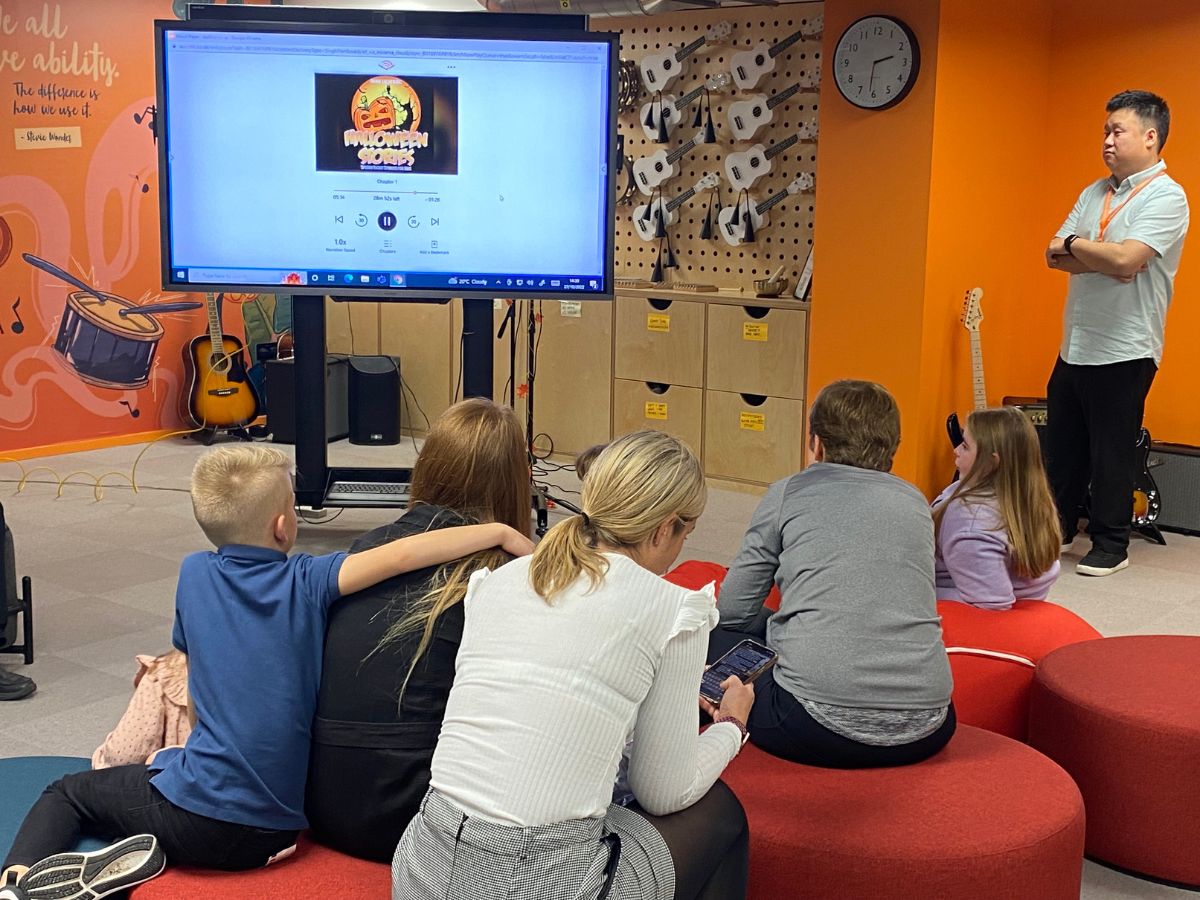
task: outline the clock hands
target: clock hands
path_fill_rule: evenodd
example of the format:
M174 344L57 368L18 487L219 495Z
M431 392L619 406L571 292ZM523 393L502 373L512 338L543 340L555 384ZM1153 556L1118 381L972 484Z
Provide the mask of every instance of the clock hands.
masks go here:
M890 60L894 58L894 54L873 61L870 72L868 87L868 91L872 90L875 68L879 63Z

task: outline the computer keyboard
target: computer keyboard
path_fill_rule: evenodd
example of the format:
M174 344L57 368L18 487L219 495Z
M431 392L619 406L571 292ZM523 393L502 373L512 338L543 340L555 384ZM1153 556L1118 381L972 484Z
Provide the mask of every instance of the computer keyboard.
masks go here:
M343 501L358 504L373 504L393 506L407 505L410 491L410 484L406 482L383 482L337 481L330 486L325 498L327 502Z

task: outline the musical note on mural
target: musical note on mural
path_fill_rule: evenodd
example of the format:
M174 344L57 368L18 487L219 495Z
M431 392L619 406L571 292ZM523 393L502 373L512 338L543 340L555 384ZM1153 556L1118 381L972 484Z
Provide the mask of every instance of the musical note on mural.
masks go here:
M140 175L134 174L130 176L135 180L135 184L140 184L140 189L142 193L146 193L150 191L149 183L141 182Z
M151 105L146 107L142 113L133 113L133 119L136 125L145 122L151 133L153 141L157 143L157 110L155 106Z
M122 400L118 404L125 406L129 411L130 416L136 420L140 415L140 410L134 408L128 401Z
M10 328L14 334L21 334L24 330L24 325L19 311L19 307L22 299L18 296L16 300L11 306L11 308L16 317L15 321L11 323Z

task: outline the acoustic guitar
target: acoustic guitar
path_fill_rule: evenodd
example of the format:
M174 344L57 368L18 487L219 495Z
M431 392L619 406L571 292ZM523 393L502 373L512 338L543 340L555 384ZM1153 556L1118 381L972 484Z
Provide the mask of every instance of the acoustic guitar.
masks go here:
M192 339L183 352L189 381L188 412L195 426L208 430L242 428L259 416L260 400L247 374L244 344L236 337L222 333L219 312L219 302L223 295L208 293L206 297L208 333Z

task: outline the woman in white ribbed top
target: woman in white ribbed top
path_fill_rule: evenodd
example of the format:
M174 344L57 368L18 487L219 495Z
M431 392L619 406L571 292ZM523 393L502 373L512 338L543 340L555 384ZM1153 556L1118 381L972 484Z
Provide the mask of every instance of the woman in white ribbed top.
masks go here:
M693 453L677 439L655 432L639 432L614 441L590 468L581 499L584 514L557 524L531 556L474 577L465 600L464 632L426 799L402 838L393 861L393 898L490 898L647 900L743 898L747 867L747 835L743 810L718 777L741 747L754 690L732 678L712 727L697 734L697 698L709 633L717 619L712 590L687 591L657 577L672 564L705 504L704 479ZM628 779L637 804L627 809L610 803L618 764L631 730Z

